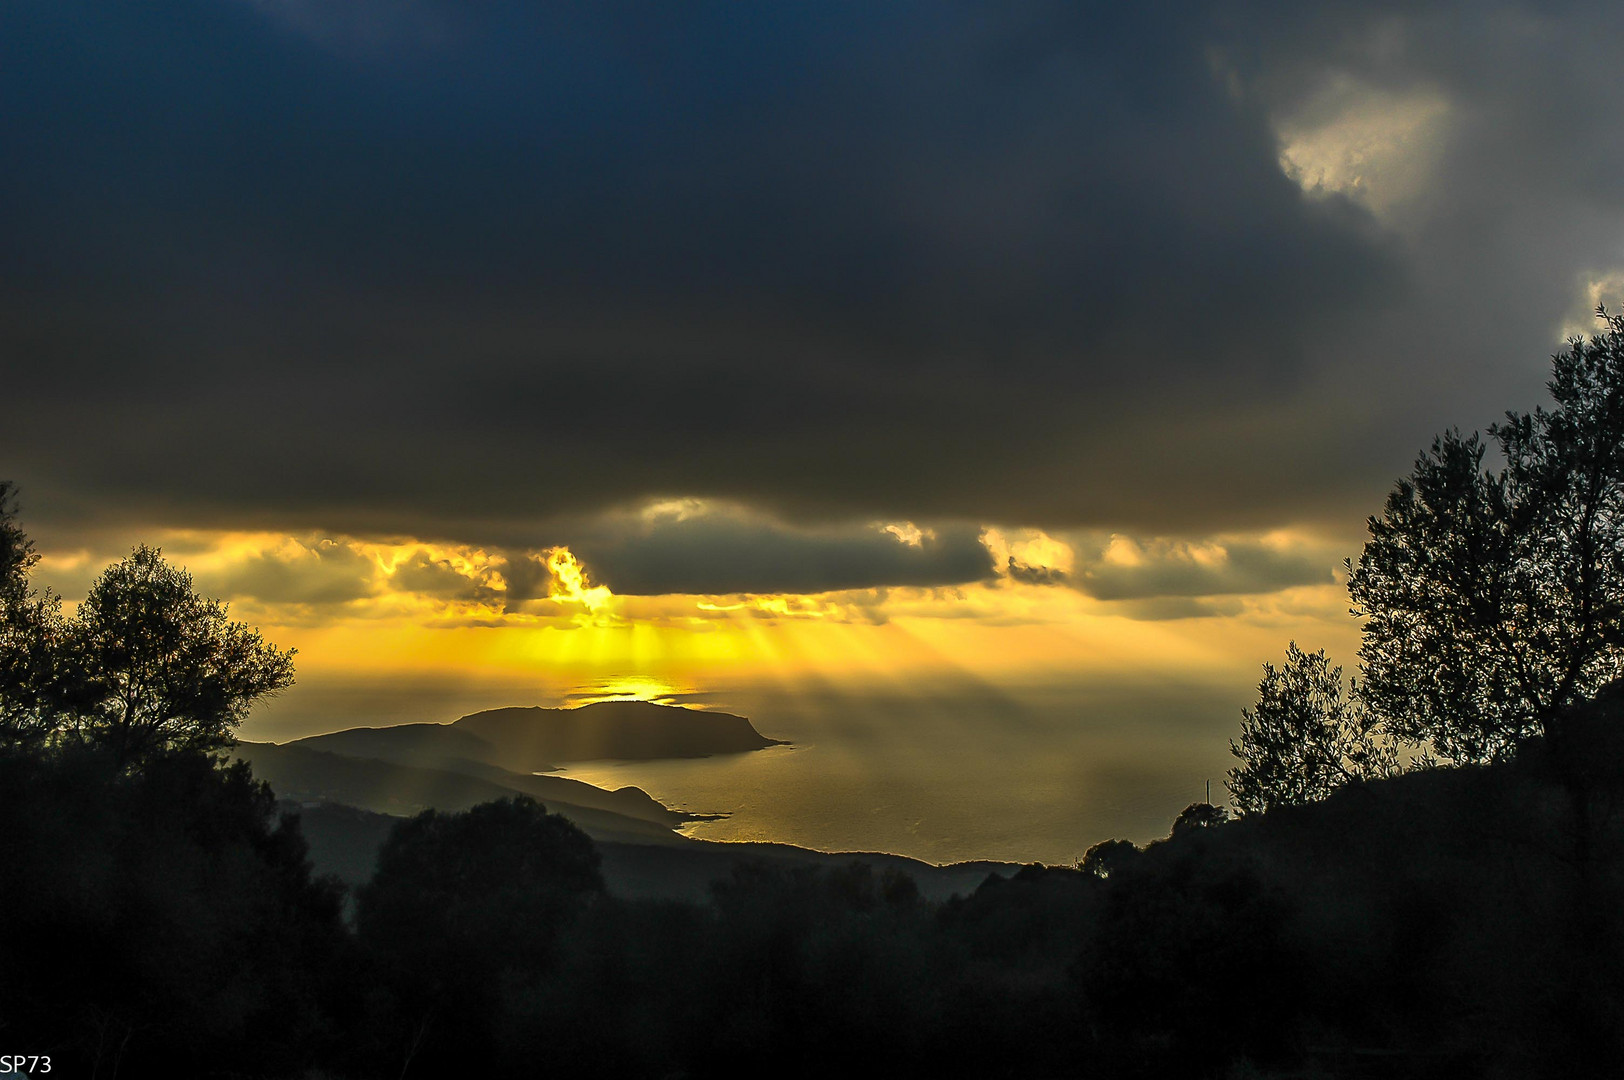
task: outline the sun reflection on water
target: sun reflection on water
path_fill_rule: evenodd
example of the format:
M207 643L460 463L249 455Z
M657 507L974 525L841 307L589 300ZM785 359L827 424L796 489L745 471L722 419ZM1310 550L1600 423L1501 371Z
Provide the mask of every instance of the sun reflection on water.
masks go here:
M640 674L621 674L579 685L564 695L564 706L573 707L607 701L645 701L657 704L693 708L705 708L707 703L698 699L704 696L697 688L653 676Z

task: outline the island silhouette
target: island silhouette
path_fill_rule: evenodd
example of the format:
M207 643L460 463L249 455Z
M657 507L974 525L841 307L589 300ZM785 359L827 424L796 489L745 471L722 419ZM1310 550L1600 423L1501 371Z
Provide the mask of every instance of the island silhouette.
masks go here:
M605 759L642 761L747 752L787 743L761 735L746 717L639 700L608 700L568 708L506 707L475 712L448 724L417 723L396 726L354 728L296 740L290 744L329 752L426 765L451 758L476 761L514 771L545 772L556 770L560 764Z

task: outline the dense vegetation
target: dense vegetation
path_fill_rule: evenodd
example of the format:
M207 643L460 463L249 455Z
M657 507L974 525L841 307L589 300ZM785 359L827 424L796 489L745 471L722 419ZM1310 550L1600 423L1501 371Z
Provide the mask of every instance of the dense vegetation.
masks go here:
M1612 319L1609 335L1557 359L1557 409L1495 429L1508 464L1484 473L1479 441L1446 436L1393 495L1349 586L1368 623L1361 682L1345 688L1340 669L1293 646L1283 669L1269 667L1235 748L1238 821L1206 803L1187 808L1162 843L1098 843L1076 867L1030 867L942 904L923 901L912 879L857 864L833 871L744 862L713 886L709 904L627 901L606 892L596 849L574 826L525 797L401 822L383 846L374 877L346 903L341 885L313 877L297 817L278 816L270 788L218 755L250 702L289 684L292 658L193 593L189 579L144 547L106 573L72 617L28 582L33 555L0 484L0 1026L8 1050L53 1055L53 1074L301 1077L877 1075L1171 1077L1566 1077L1616 1072L1624 1052L1624 681L1618 681L1624 612L1624 324Z
M1585 1062L1624 1061L1624 912L1618 822L1581 823L1564 797L1566 765L1532 753L1504 765L1429 770L1341 789L1321 802L1181 831L1102 868L1029 868L942 905L922 901L906 876L740 864L705 904L623 901L603 891L590 842L565 822L522 800L453 815L428 814L399 826L346 924L336 886L311 879L296 820L275 820L268 790L191 752L114 774L104 755L27 753L1 757L4 923L0 925L0 1017L11 1042L54 1054L61 1075L145 1075L167 1066L187 1075L380 1077L449 1075L532 1076L538 1066L582 1076L826 1075L854 1067L895 1075L1187 1077L1295 1076L1574 1076ZM1624 783L1601 770L1585 779L1591 794L1616 805ZM1598 705L1607 760L1624 701Z

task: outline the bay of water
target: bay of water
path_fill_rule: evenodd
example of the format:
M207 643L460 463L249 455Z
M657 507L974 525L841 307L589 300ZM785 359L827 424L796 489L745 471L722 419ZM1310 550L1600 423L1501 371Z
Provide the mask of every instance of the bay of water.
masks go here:
M673 809L728 816L685 826L689 836L715 840L783 842L827 851L886 851L938 863L983 859L1071 863L1098 840L1121 837L1141 843L1164 836L1182 808L1203 798L1211 780L1214 800L1222 802L1229 706L1205 693L1166 689L1134 700L1131 714L1105 701L1079 702L1067 696L1018 702L982 697L738 696L728 710L747 714L763 734L793 743L753 752L691 759L633 762L603 761L572 764L559 774L611 789L636 785Z
M728 816L686 826L687 834L705 839L782 842L828 851L886 851L940 863L977 859L1070 863L1100 839L1122 838L1141 843L1165 836L1176 814L1211 790L1214 802L1223 802L1228 739L1237 733L1240 707L1253 695L1249 671L1231 687L1138 678L1081 680L1012 689L968 681L880 687L821 683L792 687L712 687L678 696L679 703L747 716L761 733L793 744L742 754L680 760L572 763L561 774L613 789L633 784L674 809ZM313 681L255 714L243 737L279 741L350 727L449 721L479 709L518 704L574 704L583 698L547 688L493 683L365 682L352 685Z

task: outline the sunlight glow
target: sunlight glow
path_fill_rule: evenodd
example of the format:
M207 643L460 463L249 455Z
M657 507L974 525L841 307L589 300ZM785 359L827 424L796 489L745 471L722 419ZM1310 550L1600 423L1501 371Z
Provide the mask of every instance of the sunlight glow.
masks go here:
M1075 554L1071 545L1041 530L1031 529L1008 530L988 527L983 533L981 539L992 555L995 565L1001 571L1012 564L1032 570L1047 570L1065 574L1072 572L1075 566Z
M1317 95L1276 124L1282 171L1309 194L1336 194L1352 198L1382 217L1399 204L1420 195L1429 183L1451 112L1449 101L1437 92L1423 87L1401 94L1365 85L1345 75L1329 79Z
M1596 315L1597 306L1604 306L1614 312L1624 309L1624 268L1615 267L1604 272L1581 275L1578 284L1579 300L1567 314L1555 339L1562 343L1575 338L1587 338L1597 333L1599 325Z
M922 547L924 538L935 535L921 529L911 521L907 522L889 523L883 526L881 530L894 536L903 544L913 547Z
M580 605L595 616L607 607L612 597L611 591L605 586L590 586L585 570L566 546L550 550L546 564L554 579L555 587L551 594L553 598Z
M363 677L541 688L551 702L605 700L691 701L722 686L807 691L827 696L863 685L895 698L968 679L992 692L1067 680L1138 676L1179 681L1225 679L1246 687L1258 660L1289 639L1351 659L1358 635L1337 582L1282 587L1261 576L1256 594L1235 594L1230 565L1240 550L1251 560L1333 561L1334 552L1311 535L1286 532L1184 539L987 527L982 534L997 573L985 581L954 586L857 589L814 594L616 595L567 547L505 552L434 542L240 532L172 532L153 538L173 561L190 569L201 592L228 601L232 616L257 626L277 645L297 648L301 682ZM44 552L41 577L72 604L101 568L123 552ZM875 525L903 543L924 542L929 532L908 522ZM1136 586L1168 588L1228 588L1215 596L1134 592ZM659 503L660 513L693 512L696 500ZM1114 591L1099 599L1091 591L1111 572Z
M698 692L695 688L652 676L627 674L613 676L573 690L566 695L566 703L572 706L607 701L644 701L667 705L680 703L690 708L703 708L702 703L685 700Z

